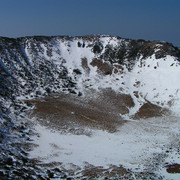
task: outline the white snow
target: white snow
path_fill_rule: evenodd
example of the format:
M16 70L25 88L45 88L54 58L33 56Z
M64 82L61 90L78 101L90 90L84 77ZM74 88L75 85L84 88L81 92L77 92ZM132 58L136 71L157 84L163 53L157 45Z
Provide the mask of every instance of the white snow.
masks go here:
M47 48L45 44L41 43L41 47L44 52L39 54L40 57L53 62L60 70L62 65L66 67L68 71L68 76L72 78L77 84L77 91L84 92L87 86L97 90L104 88L111 88L119 93L130 94L135 102L136 106L130 110L130 115L136 113L141 106L145 101L149 101L153 103L169 109L177 115L180 114L180 86L179 82L180 72L180 65L178 61L173 57L168 55L164 58L156 59L154 55L143 60L141 56L138 60L134 60L136 63L132 70L129 72L125 65L123 65L123 74L119 73L112 73L112 75L100 75L97 71L97 66L93 67L90 63L91 63L93 58L98 58L98 55L92 52L92 42L88 40L83 40L80 38L76 38L71 40L55 39L52 48L52 57L47 56ZM123 39L119 39L109 36L103 35L99 38L99 42L103 44L103 53L107 44L117 48L123 43L128 43ZM89 74L84 70L82 66L82 58L86 58L88 67L90 69ZM33 57L30 52L31 50L26 47L25 52L31 64ZM75 69L79 69L82 74L77 76L73 71ZM78 42L85 44L85 47L78 47ZM156 44L156 50L158 51L161 45L162 44ZM134 94L134 92L138 92L139 98L137 98ZM28 47L28 41L27 44Z
M139 58L131 71L129 71L124 64L123 74L119 73L104 76L97 73L97 68L90 65L93 58L99 58L92 51L92 47L89 47L90 41L85 42L85 47L78 47L76 43L83 41L76 39L69 41L64 41L59 39L53 49L52 56L50 59L46 53L47 49L42 43L41 47L45 50L41 56L48 60L52 60L57 65L61 68L61 64L67 68L68 72L68 76L72 78L77 84L78 91L84 92L87 86L97 91L104 88L111 88L119 93L130 94L135 102L135 106L131 109L129 114L123 116L128 122L120 128L118 132L112 134L105 131L97 130L97 131L90 129L92 136L67 134L63 134L54 130L48 129L39 125L36 126L36 130L40 135L40 137L34 137L34 142L39 146L29 153L32 158L37 158L45 162L54 162L52 161L62 162L64 166L68 167L68 164L72 163L83 168L86 162L96 166L103 166L107 167L112 164L115 165L123 165L124 167L131 168L135 171L140 171L147 168L149 164L153 166L152 158L156 154L160 153L164 154L171 145L179 142L180 122L178 117L174 116L148 119L135 121L128 118L138 111L141 106L145 101L149 101L153 103L169 109L177 115L180 115L180 85L179 81L180 73L180 66L178 61L172 56L168 56L157 60L154 55L145 59ZM104 47L108 45L115 47L123 43L123 40L118 40L112 37L101 37L100 40ZM180 155L172 151L164 161L169 163L174 162L179 163ZM157 173L162 174L167 178L178 179L178 175L169 176L163 165L157 169ZM89 74L85 73L82 64L82 58L86 58L88 66L90 70ZM83 74L75 76L73 69L79 69ZM25 49L27 56L31 60L29 50ZM138 92L139 98L134 95L134 92ZM157 52L160 45L157 45Z
M178 115L180 113L179 108L180 110L180 91L179 93L180 87L179 80L180 74L180 70L178 62L174 58L170 56L166 56L165 58L159 59L155 59L154 54L153 56L143 60L138 61L134 68L132 72L130 72L128 76L129 82L130 94L133 94L133 91L138 91L144 99L149 101L155 104L157 104L163 107L169 108ZM135 87L136 82L140 82L139 86ZM138 102L142 101L141 97Z
M136 104L136 108L131 110L131 114L135 113L143 103L147 100L153 103L170 109L177 114L179 114L180 102L180 85L178 81L180 76L180 72L179 63L174 57L168 55L164 58L156 59L154 55L145 59L139 58L134 66L132 71L129 72L125 66L123 66L124 70L123 75L120 73L109 75L103 76L97 73L97 68L90 65L93 58L97 56L92 52L92 47L86 47L90 42L85 42L86 46L83 48L77 46L78 40L66 41L59 40L58 47L55 47L55 49L59 49L61 54L61 58L65 60L64 66L68 69L69 76L77 82L77 87L80 89L78 90L83 92L85 87L90 86L97 90L103 88L111 88L116 91L127 94L131 94ZM121 43L122 40L117 40L116 38L105 36L101 36L100 41L104 47L108 44L112 45L114 47ZM90 73L88 74L83 70L82 63L82 58L86 58L88 66L90 69ZM63 62L56 57L60 55L54 53L52 58L56 64ZM78 69L83 73L75 79L75 75L73 72L74 69ZM134 95L134 91L138 91L139 96L138 100ZM136 82L140 82L139 86L135 86ZM157 49L158 49L160 45L157 45Z
M121 127L120 127L118 132L114 133L109 133L105 131L97 130L98 131L92 130L92 136L67 134L63 134L57 131L48 129L39 125L36 126L36 130L40 136L38 137L34 137L34 142L40 146L36 147L33 151L29 153L32 158L37 158L45 162L62 162L64 167L68 168L68 165L71 164L77 165L82 168L88 163L97 166L102 166L107 167L111 165L122 165L127 168L130 168L135 171L141 171L145 169L150 165L154 166L152 158L157 154L161 153L165 153L168 148L174 143L174 145L178 144L179 138L180 123L179 118L175 117L158 118L142 119L138 121L130 121ZM174 156L170 153L169 155L163 162L171 162L167 159L169 158L174 162L179 163L180 155L176 153ZM167 175L163 164L157 169L157 173L163 173L162 175Z

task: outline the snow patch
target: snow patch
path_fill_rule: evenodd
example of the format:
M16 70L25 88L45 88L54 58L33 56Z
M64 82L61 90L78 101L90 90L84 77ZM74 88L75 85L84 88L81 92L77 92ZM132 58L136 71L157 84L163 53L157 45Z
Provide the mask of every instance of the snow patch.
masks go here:
M91 164L95 166L103 166L108 168L111 165L122 165L127 168L131 168L133 171L137 171L141 172L149 167L149 165L156 166L156 171L163 174L166 178L167 173L163 170L165 162L170 162L167 158L174 162L179 163L180 154L175 153L175 156L171 153L167 154L165 159L158 165L153 165L154 163L153 159L156 154L165 154L168 148L178 145L179 139L179 132L180 122L178 117L162 117L160 118L150 118L146 120L142 119L138 121L129 121L119 128L119 131L115 133L109 133L105 131L99 130L91 130L92 134L91 136L82 135L64 134L60 132L53 130L48 129L39 125L36 126L36 130L41 135L38 137L34 137L34 142L40 146L36 147L33 151L29 153L32 158L36 158L46 163L51 162L62 162L64 167L68 168L68 165L71 164L77 165L83 169L86 163Z

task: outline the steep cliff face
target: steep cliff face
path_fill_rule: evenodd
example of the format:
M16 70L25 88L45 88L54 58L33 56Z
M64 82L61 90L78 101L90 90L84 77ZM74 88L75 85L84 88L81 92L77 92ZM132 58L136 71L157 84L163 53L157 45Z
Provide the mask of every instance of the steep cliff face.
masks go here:
M15 154L17 159L21 157L22 161L19 165L19 169L26 164L31 164L31 162L23 163L24 151L18 149L18 146L7 145L7 142L13 142L16 138L17 144L25 140L30 132L24 121L26 118L22 113L29 108L29 104L24 102L24 100L46 96L53 93L63 91L75 94L78 96L85 96L87 90L91 89L97 91L104 89L112 89L115 93L130 95L133 104L123 116L126 118L132 117L137 118L142 117L140 111L145 107L151 107L156 106L159 108L165 108L177 114L179 113L180 103L180 86L179 82L180 72L180 49L167 42L136 40L138 41L110 36L88 36L76 37L62 36L52 37L37 36L33 37L26 37L14 39L2 37L0 39L0 109L1 125L0 132L1 150L6 153L1 155L2 162L1 164L2 168L7 168L13 164L13 160L10 154ZM6 174L6 171L1 172ZM6 167L9 162L10 165Z

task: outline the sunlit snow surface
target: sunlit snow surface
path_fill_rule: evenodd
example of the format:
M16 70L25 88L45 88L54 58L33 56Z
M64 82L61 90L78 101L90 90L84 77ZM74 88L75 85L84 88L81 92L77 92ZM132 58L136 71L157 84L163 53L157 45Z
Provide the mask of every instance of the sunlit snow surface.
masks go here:
M78 40L68 42L59 40L53 50L53 54L52 58L55 64L60 66L62 62L67 69L69 77L77 83L77 91L83 92L88 86L97 91L104 88L110 88L119 93L126 94L130 94L133 99L135 106L131 108L129 114L124 115L125 120L130 120L121 126L118 131L114 133L110 133L100 130L86 129L91 132L92 136L80 135L74 135L69 133L65 134L49 128L36 125L35 129L39 133L40 137L34 137L34 143L39 145L30 153L30 157L39 159L45 162L62 162L64 167L68 168L70 164L74 164L83 168L88 163L97 166L122 165L127 168L131 168L135 171L141 171L149 169L150 172L155 172L158 174L163 175L168 179L179 179L179 174L168 174L165 169L166 163L180 163L180 156L178 152L179 145L180 119L179 121L180 109L180 85L179 81L180 73L179 62L173 57L168 55L160 59L156 59L154 55L145 59L141 57L137 60L131 72L123 64L123 73L113 73L110 75L103 76L97 73L97 67L91 66L92 59L97 57L92 51L92 47L81 48L77 47ZM138 111L142 104L147 101L171 110L175 114L165 117L161 117L148 119L132 120L129 118ZM120 43L117 39L101 38L100 41L105 45L110 44L114 47ZM86 58L89 69L89 74L87 75L82 66L81 58ZM78 68L82 74L75 77L73 70ZM61 60L59 58L59 54L54 53L59 49L60 50ZM46 52L46 47L42 45L42 47ZM49 58L42 54L42 57ZM136 91L139 97L135 96Z
M137 60L132 70L128 71L127 67L124 65L122 65L123 69L123 73L111 73L113 74L103 76L97 73L97 66L93 67L91 64L93 58L98 58L98 55L94 54L91 47L81 48L77 47L78 39L70 42L66 42L59 41L57 47L54 48L60 49L62 58L66 61L63 65L67 68L68 74L77 84L78 90L82 92L88 87L98 90L104 88L111 88L117 92L120 93L130 94L136 104L135 108L131 110L130 114L135 113L143 103L147 100L155 104L165 107L169 108L170 105L171 110L177 114L180 114L180 85L179 81L180 73L180 64L175 57L168 55L164 58L156 59L154 55L144 59L141 57ZM100 40L104 47L108 44L114 47L119 46L123 40L118 40L114 38L106 37L101 37ZM82 66L82 58L86 58L88 67L90 68L89 74L86 73ZM75 76L73 69L78 69L83 73L79 76ZM52 58L55 63L59 63L58 55L54 54ZM138 92L139 98L136 98L134 94L135 90ZM114 63L113 66L118 64ZM157 50L159 48L157 45Z
M97 66L92 66L91 63L93 58L99 59L99 56L105 52L105 47L100 54L94 54L92 50L92 42L79 38L71 41L66 41L61 39L57 39L53 41L52 47L52 57L47 56L47 52L48 50L45 44L41 43L41 48L43 49L43 53L39 52L36 58L34 58L31 52L32 50L27 48L25 49L29 62L32 66L36 64L36 60L32 61L32 59L41 59L52 62L60 69L62 65L67 69L68 75L77 85L76 89L77 93L82 92L88 87L98 90L104 88L111 88L119 93L131 95L136 105L135 108L131 109L130 114L134 114L139 108L146 100L163 107L170 108L175 114L180 114L180 85L179 81L180 73L180 64L178 60L173 56L167 55L164 58L156 59L155 54L144 59L141 55L138 59L134 59L135 64L130 72L125 65L121 65L123 68L123 72L114 73L115 65L118 65L118 63L113 63L113 70L112 74L104 75L100 75L97 71ZM114 37L100 37L99 40L104 46L109 45L115 48L121 47L122 43L128 43L122 39L117 39ZM89 73L88 74L82 65L82 60L84 57L87 61L87 65L89 69ZM82 75L75 75L73 69L79 69ZM86 44L84 48L76 46L78 42ZM33 91L28 97L28 94L26 98L31 99L31 96L34 97ZM159 51L160 45L157 44L155 51ZM43 92L46 91L39 87L39 91ZM137 98L134 93L137 92L139 97ZM24 97L16 97L20 99L25 98ZM54 78L59 79L58 75ZM22 81L21 84L25 84ZM53 86L51 90L53 91Z
M165 169L165 163L180 163L180 154L178 154L177 150L179 146L179 142L180 122L178 117L161 117L159 118L154 118L129 121L119 128L118 132L114 133L110 133L100 130L94 130L86 129L92 132L92 136L80 135L74 135L69 133L65 134L60 133L60 132L37 125L36 129L40 136L34 138L35 143L39 145L38 147L33 150L30 154L31 157L39 159L46 163L53 162L62 162L64 167L68 168L73 164L83 168L87 163L96 166L102 166L107 167L110 165L122 165L126 168L132 168L133 171L142 171L147 169L158 174L163 175L167 178L179 179L179 174L168 174Z

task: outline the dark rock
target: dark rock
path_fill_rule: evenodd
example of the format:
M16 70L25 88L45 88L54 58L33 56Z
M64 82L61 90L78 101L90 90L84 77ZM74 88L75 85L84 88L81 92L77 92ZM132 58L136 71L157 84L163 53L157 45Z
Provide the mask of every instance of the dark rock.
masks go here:
M100 53L101 53L101 52L103 49L103 45L99 42L97 43L93 46L93 51L95 54Z
M13 174L17 177L17 176L22 177L23 175L21 171L19 170L20 171L15 170L14 172L13 170Z
M13 166L13 161L11 157L10 157L6 160L6 164L9 165Z
M78 47L81 47L81 44L78 40L77 46L78 44Z
M72 89L68 89L68 91L72 94L78 94Z
M47 173L49 178L53 178L54 177L54 173L49 170L47 170Z
M56 167L56 168L53 169L53 171L57 172L61 172L61 170L60 169Z
M4 172L2 171L0 171L0 177L3 177L4 176Z
M51 92L50 88L46 87L48 88L45 89L48 94L52 93Z
M80 92L79 91L78 96L82 96L82 93Z
M21 159L23 163L24 164L28 163L28 159L26 157L22 157L22 159Z
M78 75L81 75L82 74L80 70L78 69L74 69L73 72Z
M67 175L65 173L64 176L63 174L61 178L67 178Z
M167 165L166 167L166 171L169 173L180 173L180 164L178 164L174 163L176 164Z

